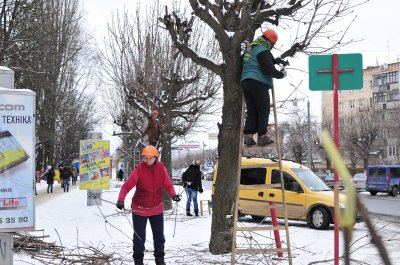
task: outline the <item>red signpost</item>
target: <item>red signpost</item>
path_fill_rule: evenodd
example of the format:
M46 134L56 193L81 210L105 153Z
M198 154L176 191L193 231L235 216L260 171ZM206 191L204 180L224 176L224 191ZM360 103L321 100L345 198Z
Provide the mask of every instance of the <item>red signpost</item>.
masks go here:
M345 77L344 84L347 88L358 89L362 89L362 58L361 54L349 54L341 55L346 66L348 65L353 68L339 68L339 58L338 54L334 54L330 55L310 56L309 61L309 67L310 89L313 90L331 90L329 84L325 84L329 79L318 77L318 74L326 74L324 73L332 74L333 78L333 104L334 108L333 112L334 118L334 143L339 151L339 124L338 101L339 79L339 73L347 73L352 74ZM334 205L335 203L334 212L334 264L339 265L339 219L338 221L339 211L338 207L339 199L339 177L335 168L334 171ZM326 67L331 58L331 65L332 69L317 69L320 67ZM324 86L325 86L325 89L319 89Z

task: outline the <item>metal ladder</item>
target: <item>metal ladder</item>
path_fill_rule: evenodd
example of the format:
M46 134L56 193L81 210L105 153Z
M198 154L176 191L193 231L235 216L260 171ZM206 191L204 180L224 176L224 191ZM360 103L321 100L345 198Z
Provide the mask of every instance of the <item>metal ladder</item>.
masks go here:
M239 165L237 178L238 183L235 200L233 216L232 241L231 264L235 264L237 254L256 254L279 253L287 253L287 259L289 264L292 264L288 223L287 215L286 200L285 194L280 145L280 136L278 126L276 104L274 88L271 88L274 123L273 125L275 129L275 142L268 146L272 146L275 145L278 159L278 161L269 163L265 165L241 165L244 147L241 143L239 155ZM245 226L238 227L238 218L240 211L249 207L254 210L254 206L260 210L265 210L266 216L270 216L268 212L271 208L276 208L276 205L250 206L241 204L239 197L241 169L270 167L272 166L279 166L281 183L279 184L245 185L246 188L276 188L280 187L282 194L282 202L285 219L285 226L269 226L265 224L261 226L243 227ZM237 236L238 232L243 233L247 232L250 233L259 233L262 231L278 231L280 230L285 231L286 235L286 247L272 247L255 244L255 247L251 244L246 244L247 248L239 248L237 245ZM241 136L243 140L243 133L245 105L244 100L243 100L241 128L240 132Z

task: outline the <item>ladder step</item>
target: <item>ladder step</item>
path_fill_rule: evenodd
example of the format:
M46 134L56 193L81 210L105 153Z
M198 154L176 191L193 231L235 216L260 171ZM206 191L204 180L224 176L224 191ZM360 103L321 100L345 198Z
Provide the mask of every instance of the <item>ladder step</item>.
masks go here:
M248 145L242 145L242 150L253 149L265 149L276 148L276 144L274 141L273 143L263 146L255 145L246 146Z
M271 163L262 164L246 165L241 165L241 168L244 169L258 168L273 167L279 167L279 163L275 162L271 162Z
M271 231L282 230L286 230L286 227L284 226L275 226L277 227L266 226L264 227L258 226L256 227L239 227L238 226L237 231Z
M271 249L236 249L235 252L239 254L255 254L270 253L281 252L279 253L288 252L288 249L286 248L273 248Z
M241 184L239 185L239 189L262 189L277 188L281 188L281 183L277 183L273 184L261 184L245 185Z

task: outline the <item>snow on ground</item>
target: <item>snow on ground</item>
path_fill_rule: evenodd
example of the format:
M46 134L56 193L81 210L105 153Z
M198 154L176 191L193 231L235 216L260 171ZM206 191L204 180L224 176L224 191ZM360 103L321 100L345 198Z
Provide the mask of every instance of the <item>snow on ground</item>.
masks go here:
M45 189L47 185L43 182L37 185L39 195L36 198L36 230L45 230L31 233L35 235L49 235L45 242L54 242L68 248L87 245L102 247L104 251L112 253L124 260L123 264L133 264L132 257L132 223L130 215L122 214L115 207L120 187L122 183L112 180L110 190L103 190L102 197L102 206L87 206L87 190L81 190L76 186L71 188L68 193L64 193L57 183L53 194L47 194ZM173 210L165 212L166 264L230 264L230 254L224 255L212 255L208 250L211 226L211 215L206 211L202 217L187 217L185 213L186 198L179 203L178 214ZM312 230L302 222L289 221L290 240L293 259L293 264L298 265L306 264L317 261L325 261L317 264L334 264L327 261L333 258L333 225L329 230L323 231ZM357 241L352 248L354 252L351 257L363 264L383 264L375 247L371 245L367 230L364 223L354 225L354 237ZM400 240L399 231L400 225L398 220L379 219L375 217L374 223L384 241L394 265L400 259ZM250 255L237 256L237 264L288 264L287 259L281 260L274 259L275 255L264 256ZM268 244L272 241L273 233L263 231L248 237L238 237L238 245L247 240L251 240L253 244ZM154 264L154 259L152 253L152 236L150 225L148 226L145 260L145 264ZM14 253L14 265L41 264L24 254ZM211 181L203 181L204 193L199 195L199 200L209 200L211 196ZM241 225L260 225L249 217L241 219ZM127 196L125 203L129 207L132 193ZM281 231L281 240L286 240L285 234ZM175 186L176 191L182 192L182 187Z

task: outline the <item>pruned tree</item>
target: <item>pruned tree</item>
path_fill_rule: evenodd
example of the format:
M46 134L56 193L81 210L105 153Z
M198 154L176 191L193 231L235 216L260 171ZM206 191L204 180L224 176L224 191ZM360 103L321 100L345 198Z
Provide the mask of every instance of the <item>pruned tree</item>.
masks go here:
M157 18L160 13L156 2L145 14L141 13L140 6L132 17L125 11L123 15L117 14L109 26L108 35L105 41L106 46L103 56L103 65L105 72L111 81L111 85L116 90L107 89L107 98L118 99L108 101L108 105L115 124L120 128L115 134L120 136L126 143L125 147L128 154L144 130L145 121L153 108L158 108L163 125L161 130L162 146L162 161L171 174L171 146L175 138L184 136L199 124L202 115L213 112L216 97L220 86L215 74L183 57L172 44L167 32L158 25ZM196 37L190 40L182 35L179 39L182 43L189 43L204 51L204 55L214 57L215 51L206 49L213 46L213 41L202 37L200 33L204 28L195 26L197 24L192 20L188 26L193 27L193 33Z
M229 217L232 213L232 205L235 200L238 182L239 147L241 143L240 120L242 108L242 95L239 84L241 69L241 43L246 40L251 41L257 29L265 22L269 25L274 25L286 30L292 28L297 29L291 44L282 49L281 59L292 56L300 52L308 54L332 51L345 44L344 36L347 31L335 28L335 23L351 13L360 2L346 0L314 1L292 0L288 1L280 0L271 2L256 0L242 1L238 0L230 1L218 0L214 1L202 0L188 0L193 11L192 15L197 17L211 28L219 44L219 48L222 60L216 61L200 55L198 51L187 43L180 41L179 36L191 37L188 27L191 16L187 20L177 19L174 12L165 14L161 19L169 32L175 46L186 57L190 58L195 62L219 75L222 81L224 93L222 112L222 122L219 126L219 157L218 176L214 196L214 207L210 245L210 251L215 254L230 252L232 235L230 230L232 223Z

